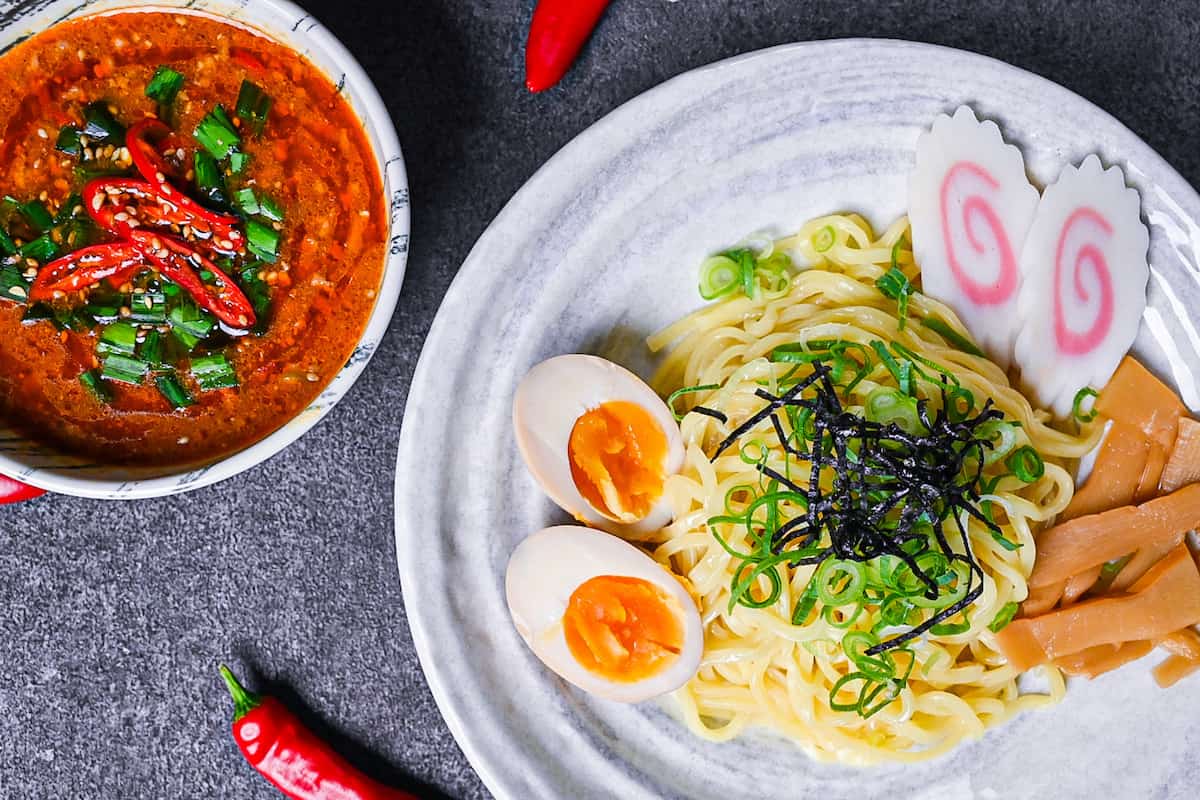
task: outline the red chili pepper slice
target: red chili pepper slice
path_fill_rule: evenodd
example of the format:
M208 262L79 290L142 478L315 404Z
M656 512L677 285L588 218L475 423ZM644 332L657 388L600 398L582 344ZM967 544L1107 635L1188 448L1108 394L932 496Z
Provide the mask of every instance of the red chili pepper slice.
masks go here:
M99 225L111 233L122 238L130 238L129 233L140 226L143 218L165 225L187 226L192 233L216 252L227 255L237 255L244 250L244 238L239 230L224 223L213 224L206 218L198 219L195 212L167 197L149 182L136 179L123 179L99 178L89 182L81 192L85 210ZM207 216L212 214L206 210L201 209ZM128 201L139 201L136 206Z
M292 800L418 800L413 794L385 786L369 778L357 770L327 744L318 738L289 710L275 698L259 696L244 689L228 669L222 665L220 671L234 700L235 716L232 728L234 738L245 759L263 776Z
M540 0L535 9L526 46L526 85L531 92L540 92L557 84L568 70L599 21L610 0Z
M162 275L176 283L193 298L197 304L231 327L245 330L255 323L256 317L250 302L229 276L204 256L177 239L152 230L136 228L129 231L128 237L141 254L155 266ZM212 272L214 279L207 285L200 277L197 270Z
M48 264L40 270L29 292L29 299L35 302L52 300L57 292L68 293L84 290L106 279L119 286L145 264L145 260L139 249L130 242L117 242L87 247L71 253Z
M38 497L45 494L44 490L20 482L6 476L0 475L0 505L20 502Z
M215 241L226 240L232 246L224 249L242 253L245 244L238 226L239 220L235 217L206 209L174 187L169 181L170 169L151 139L162 140L172 135L171 129L158 119L147 118L131 126L127 133L126 144L135 167L155 194L169 202L177 211L173 220L176 224L186 224L201 231L210 231ZM114 184L120 181L109 181Z

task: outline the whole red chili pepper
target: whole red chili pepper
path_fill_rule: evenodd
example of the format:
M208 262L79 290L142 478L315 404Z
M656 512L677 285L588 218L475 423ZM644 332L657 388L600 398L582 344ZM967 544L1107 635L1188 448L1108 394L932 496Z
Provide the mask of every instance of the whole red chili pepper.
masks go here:
M233 735L246 760L261 774L293 800L418 800L414 795L379 784L361 773L310 731L281 703L273 697L261 697L244 689L226 666L222 665L220 671L234 700L235 712Z
M535 8L526 49L526 85L531 92L540 92L557 84L571 66L587 39L598 23L610 0L540 0Z

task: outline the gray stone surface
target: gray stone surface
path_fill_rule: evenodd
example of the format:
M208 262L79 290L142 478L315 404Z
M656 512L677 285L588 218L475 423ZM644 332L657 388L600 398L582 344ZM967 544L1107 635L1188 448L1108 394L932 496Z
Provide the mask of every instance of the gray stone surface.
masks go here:
M791 0L617 0L578 66L558 90L532 98L522 88L523 41L532 3L491 0L313 0L307 4L361 59L392 111L409 164L414 223L408 280L388 336L361 381L319 427L279 457L231 481L181 497L118 506L55 496L0 510L0 767L0 798L271 798L279 795L244 764L227 732L231 706L215 672L220 660L295 704L355 759L381 778L457 799L487 797L438 716L413 652L394 564L392 485L395 444L411 372L438 302L470 246L509 197L560 145L621 102L682 71L739 53L794 40L848 36L887 36L939 43L989 54L1052 78L1114 113L1195 183L1200 177L1197 143L1200 21L1193 2L1021 2L838 3Z

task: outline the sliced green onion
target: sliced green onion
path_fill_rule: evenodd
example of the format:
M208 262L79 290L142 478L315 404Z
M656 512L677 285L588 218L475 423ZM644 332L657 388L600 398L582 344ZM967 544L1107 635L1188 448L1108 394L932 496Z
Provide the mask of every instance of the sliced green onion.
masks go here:
M12 256L18 254L19 249L7 232L0 228L0 253L4 256Z
M236 103L236 114L257 137L261 135L272 105L272 98L263 91L260 87L248 80L244 80L241 86Z
M217 353L192 358L190 365L192 375L204 391L235 387L239 384L232 366L223 354Z
M81 310L93 318L96 322L103 323L113 322L118 320L120 316L120 306L107 303L101 303L90 300Z
M850 604L861 598L866 579L863 567L859 562L827 558L818 569L812 580L816 581L816 594L823 604L834 607Z
M898 305L898 330L904 330L907 322L909 297L915 289L907 277L895 264L895 250L893 250L893 265L890 270L876 281L876 286L884 296L897 301Z
M184 76L176 70L161 64L156 70L144 91L145 95L157 102L159 118L165 121L169 119L176 98L184 83Z
M993 540L1007 551L1012 552L1020 549L1023 545L1020 543L1011 541L1000 532L995 530L990 531ZM989 512L989 521L992 521ZM991 503L985 503L990 507Z
M978 433L980 438L993 440L993 445L991 449L984 448L984 465L989 466L998 462L1011 452L1017 441L1017 423L1007 420L991 420L979 426ZM995 441L995 437L999 437L999 441Z
M183 333L195 341L186 347L190 350L195 345L196 341L206 338L213 329L214 322L194 305L190 303L185 303L172 308L168 314L168 322L177 334Z
M144 378L149 371L150 365L139 359L117 354L113 354L104 359L102 367L101 378L136 385L141 384Z
M858 669L875 681L883 681L895 677L895 664L890 654L885 652L878 657L866 655L864 651L880 643L879 637L873 633L862 631L850 631L844 635L841 644L844 653Z
M117 144L124 144L126 129L115 119L106 102L102 101L97 101L86 106L83 111L85 126L81 133L89 137L92 143L101 142Z
M94 370L83 372L79 377L79 381L89 392L95 399L101 402L106 403L111 402L112 396L107 386L104 385L99 373Z
M936 636L950 636L965 633L971 629L971 623L969 617L969 609L964 609L962 613L962 621L958 622L948 622L936 625L930 629L930 633Z
M19 248L19 252L22 257L33 259L43 264L52 260L59 252L59 248L48 233L29 242Z
M896 424L901 430L914 435L926 432L917 412L917 405L915 399L889 387L879 386L868 395L864 409L864 414L867 419L882 424Z
M78 128L73 125L66 125L61 128L56 139L55 149L67 155L77 157L81 155L82 149L82 145L79 138L81 134Z
M195 401L173 373L158 375L154 382L160 392L174 408L181 409L193 405Z
M1033 447L1026 445L1013 452L1005 461L1006 465L1018 479L1025 483L1031 483L1041 478L1045 472L1045 466L1041 457Z
M1078 421L1084 423L1090 422L1095 419L1098 413L1093 404L1087 412L1083 411L1083 404L1090 399L1094 401L1099 396L1098 392L1090 387L1086 387L1078 391L1073 400L1072 415Z
M256 257L270 263L275 263L278 258L280 235L274 228L250 218L245 224L248 251Z
M236 131L222 107L218 105L208 114L201 121L194 132L194 136L203 149L219 162L224 159L240 146L241 141Z
M1019 603L1015 602L1008 602L999 610L991 622L989 623L988 628L994 633L998 632L1008 625L1015 617L1019 609Z
M946 323L937 317L924 317L921 322L925 327L937 333L946 341L960 351L979 357L985 356L982 350L970 340L958 333Z
M896 381L901 392L910 396L914 396L912 381L912 366L910 361L899 362L894 358L882 341L873 340L870 345Z
M836 242L836 232L832 226L826 226L813 235L813 246L815 251L819 253L824 253L833 247Z
M667 404L670 409L676 421L682 420L685 415L678 412L675 407L675 402L678 398L688 394L714 390L720 388L720 384L707 384L681 388L672 393L667 400Z
M816 603L817 599L816 583L810 580L804 591L800 596L797 601L793 611L791 620L792 624L797 626L805 624Z
M711 301L732 293L738 286L740 279L740 267L736 262L724 255L716 255L707 259L701 264L700 271L699 293L704 300Z
M101 333L100 340L97 345L97 352L104 354L109 354L133 356L135 352L137 343L137 327L128 321L119 321L106 326Z
M143 340L137 348L137 354L139 358L154 367L160 368L166 365L163 356L163 339L157 331L150 331L145 336Z
M0 268L0 297L22 304L28 303L28 285L18 267L12 264L8 264Z

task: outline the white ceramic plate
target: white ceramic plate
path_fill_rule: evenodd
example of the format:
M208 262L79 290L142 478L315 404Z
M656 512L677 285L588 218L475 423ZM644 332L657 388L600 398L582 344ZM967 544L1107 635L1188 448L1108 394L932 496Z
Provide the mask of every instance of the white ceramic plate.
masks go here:
M552 354L597 352L649 374L642 337L698 306L696 269L703 256L762 228L788 232L813 215L840 210L860 211L880 228L906 210L906 180L917 135L938 113L968 102L1022 148L1033 178L1042 185L1089 152L1125 168L1152 228L1150 303L1136 347L1137 355L1176 385L1194 409L1200 337L1184 309L1199 308L1200 198L1163 160L1113 118L1059 86L999 62L957 51L907 43L857 40L787 46L728 61L677 78L614 111L563 149L513 198L475 247L446 297L416 371L400 443L396 493L398 558L411 628L431 687L452 731L489 788L500 798L855 798L1124 798L1194 794L1194 751L1200 740L1200 678L1162 692L1147 673L1155 658L1091 682L1072 682L1066 702L1051 711L1026 714L933 763L861 769L814 763L787 742L762 735L718 746L696 740L655 703L628 707L585 696L548 673L520 641L506 613L502 581L507 558L520 537L564 518L526 474L514 444L509 408L515 385L530 366Z
M213 461L173 468L113 467L66 455L44 445L30 441L0 421L0 473L54 492L103 499L131 499L176 494L221 481L252 467L281 451L318 423L348 391L367 364L386 331L396 305L405 272L409 234L409 193L404 163L396 133L387 110L369 78L345 47L313 17L287 0L16 0L0 1L0 52L64 19L115 11L173 10L188 13L207 13L251 28L302 53L337 84L363 124L382 177L390 222L389 249L375 305L358 345L343 368L307 408L270 435L247 448Z

